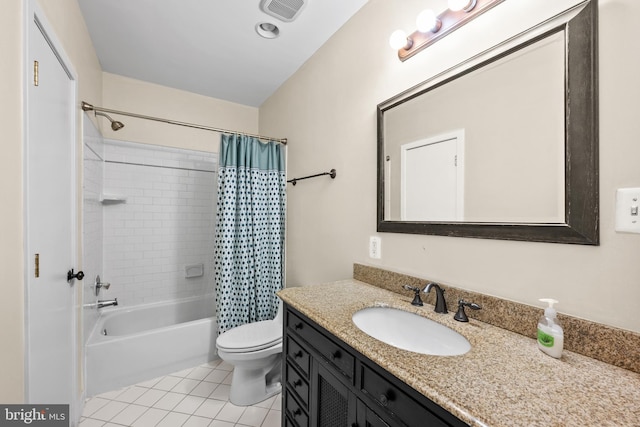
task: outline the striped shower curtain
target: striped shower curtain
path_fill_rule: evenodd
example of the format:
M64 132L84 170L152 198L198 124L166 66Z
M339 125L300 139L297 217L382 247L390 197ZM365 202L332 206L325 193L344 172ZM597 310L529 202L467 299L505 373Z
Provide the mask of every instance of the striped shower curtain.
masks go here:
M275 318L278 307L278 299L275 293L283 288L284 268L285 197L286 191L285 158L284 147L276 142L261 143L258 139L247 136L222 134L219 161L217 220L215 236L215 277L218 324L220 333L243 324Z

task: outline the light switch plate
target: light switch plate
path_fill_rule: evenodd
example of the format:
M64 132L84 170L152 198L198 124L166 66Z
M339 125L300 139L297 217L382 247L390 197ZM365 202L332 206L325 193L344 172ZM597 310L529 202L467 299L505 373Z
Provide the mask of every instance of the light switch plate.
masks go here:
M616 195L616 215L615 230L619 232L640 233L640 188L625 188L621 189L618 189Z
M370 236L369 247L369 257L375 259L380 259L381 257L381 238L377 236Z

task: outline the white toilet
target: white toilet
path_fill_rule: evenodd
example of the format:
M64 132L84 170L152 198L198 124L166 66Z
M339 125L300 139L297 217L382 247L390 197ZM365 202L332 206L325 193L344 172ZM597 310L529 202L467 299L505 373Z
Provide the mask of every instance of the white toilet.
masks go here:
M252 405L281 392L282 345L282 304L281 302L275 319L247 324L233 328L218 336L216 343L219 357L226 362L234 366L230 395L230 402L239 406L245 406Z

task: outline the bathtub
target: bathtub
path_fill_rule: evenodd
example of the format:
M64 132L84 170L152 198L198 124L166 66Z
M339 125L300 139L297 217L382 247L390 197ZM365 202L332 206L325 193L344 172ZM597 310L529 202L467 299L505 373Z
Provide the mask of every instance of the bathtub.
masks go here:
M87 396L91 396L162 376L207 362L217 357L215 342L217 331L214 296L210 295L204 298L200 297L162 303L156 303L130 307L104 308L86 345L86 376Z

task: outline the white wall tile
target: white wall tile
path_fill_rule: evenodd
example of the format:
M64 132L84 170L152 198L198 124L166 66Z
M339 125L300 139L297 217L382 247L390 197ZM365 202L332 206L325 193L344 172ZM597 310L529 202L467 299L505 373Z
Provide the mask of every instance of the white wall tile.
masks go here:
M127 197L126 203L104 205L104 264L105 276L112 284L108 298L117 297L120 304L129 306L170 299L197 296L214 292L213 273L213 242L215 219L217 178L216 174L217 160L215 154L105 140L104 192ZM203 277L185 279L184 274L184 265L201 263L205 265ZM156 166L167 166L198 170L174 169Z

